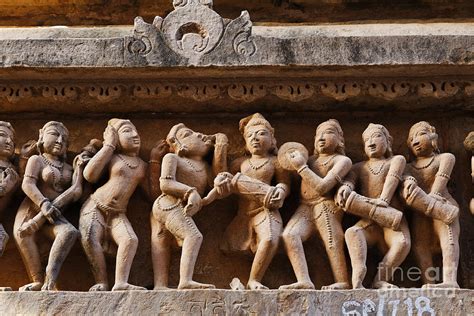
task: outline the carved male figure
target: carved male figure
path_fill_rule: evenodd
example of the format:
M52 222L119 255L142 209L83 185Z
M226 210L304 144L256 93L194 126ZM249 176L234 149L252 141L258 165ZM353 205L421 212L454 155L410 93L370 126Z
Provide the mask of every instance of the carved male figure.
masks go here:
M231 169L234 173L238 171L251 183L254 178L257 188L262 183L273 186L270 196L265 197L263 202L246 190L240 190L239 195L238 213L226 230L223 246L223 251L246 251L250 250L255 254L250 273L247 288L254 290L269 289L261 283L266 270L275 254L279 243L279 239L283 229L281 216L278 210L282 205L289 192L289 174L278 164L276 141L274 134L274 130L270 124L262 115L257 113L241 120L239 126L246 143L246 150L250 156L243 157L233 162Z
M404 180L402 193L408 207L414 211L411 230L413 238L413 247L414 253L422 272L422 280L427 287L439 287L458 288L457 277L457 272L459 257L459 235L460 231L459 220L459 206L448 191L447 187L455 162L455 157L450 153L440 153L438 146L438 136L434 127L427 122L422 121L413 125L410 129L407 144L414 159L408 164ZM443 278L442 283L432 284L435 280L430 279L427 270L433 267L433 255L441 250L443 262Z
M347 211L358 215L363 218L345 232L345 239L348 247L352 265L352 285L354 289L363 287L363 283L366 273L367 248L376 245L384 253L384 257L378 266L377 273L371 287L379 289L396 287L390 283L395 268L403 262L410 250L410 236L407 221L400 211L402 208L396 192L398 186L406 164L403 156L393 155L392 150L392 137L384 126L377 124L369 124L362 136L368 160L355 164L342 185L339 189L336 198L337 204L342 206Z
M227 170L227 137L223 134L218 134L211 136L196 132L182 124L178 124L172 127L166 139L172 151L163 157L160 181L161 195L157 198L153 206L153 214L151 218L152 230L152 256L154 272L155 289L166 289L168 285L168 278L170 259L170 248L175 241L182 246L182 252L180 264L180 274L178 289L215 288L210 284L204 284L192 280L195 265L203 237L192 218L205 204L201 197L212 183L212 179L220 172ZM211 168L204 158L208 153L214 146L214 155Z
M0 121L0 216L2 216L11 199L12 194L18 186L20 178L11 160L14 154L15 144L14 145L15 131L9 122ZM0 222L0 256L2 256L9 238L2 224Z
M138 245L138 239L126 215L128 203L137 186L144 183L147 168L147 164L138 156L141 144L140 137L135 127L129 120L119 119L110 119L104 133L103 146L89 162L84 170L84 178L91 183L96 183L104 173L108 173L108 180L93 193L83 205L81 210L79 223L83 247L91 265L96 284L90 288L90 291L105 291L110 289L107 277L106 265L103 244L113 240L117 246L115 281L112 291L121 290L145 290L145 288L129 284L128 280L131 267Z
M14 236L32 282L20 288L21 291L56 290L56 284L60 269L65 259L75 242L79 234L75 227L70 224L62 214L59 206L55 205L55 200L70 188L73 177L73 167L65 162L69 133L67 129L61 122L50 121L40 129L37 147L40 155L34 155L29 158L26 167L22 187L26 197L20 206L15 219L14 230ZM43 274L39 250L36 240L37 229L54 240L50 252L45 275ZM83 194L80 185L69 196L62 206L78 199ZM44 224L34 226L33 230L27 229L39 212L48 221Z
M344 234L341 224L343 213L342 209L335 205L334 200L335 190L352 167L352 162L344 153L344 141L342 128L337 120L328 120L317 127L314 141L315 153L306 164L306 158L298 151L286 153L293 168L302 177L301 190L301 203L287 225L282 236L288 256L295 272L297 279L296 283L280 287L280 289L315 289L310 279L302 243L315 233L319 233L324 243L330 262L334 278L336 283L325 287L322 289L348 289L350 285L344 252Z

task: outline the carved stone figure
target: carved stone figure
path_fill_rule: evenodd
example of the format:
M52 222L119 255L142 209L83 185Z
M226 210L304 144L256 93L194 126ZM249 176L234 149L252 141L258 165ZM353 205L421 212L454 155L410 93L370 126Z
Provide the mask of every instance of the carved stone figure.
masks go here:
M470 132L468 136L466 138L464 142L464 147L465 145L466 150L470 151L472 155L471 160L471 175L473 185L474 183L474 132ZM471 198L470 203L470 210L473 215L474 213L474 198Z
M157 198L153 206L153 214L151 218L152 230L152 255L154 274L155 289L166 289L168 285L168 279L170 259L170 248L174 242L183 247L180 264L180 274L178 289L214 288L214 285L199 283L192 280L195 265L203 237L192 218L207 203L201 197L212 183L212 179L220 172L227 170L227 150L228 140L224 134L206 135L194 131L182 124L178 124L172 127L166 139L172 151L163 157L160 181L161 195ZM211 168L204 158L214 146L214 154Z
M26 197L20 206L15 219L14 230L14 236L26 267L29 276L32 282L20 288L21 291L56 290L56 283L62 264L75 242L79 234L75 227L69 223L62 214L64 207L71 202L79 199L82 193L82 185L76 185L73 189L68 191L72 181L80 177L77 172L73 172L73 167L65 162L69 133L66 127L60 122L50 121L40 129L37 147L40 155L34 155L29 158L26 167L22 187ZM36 240L36 235L38 230L47 235L53 242L50 252L45 275L43 272L39 250ZM68 192L66 197L63 195Z
M336 203L347 211L363 218L345 232L345 237L352 264L352 285L354 289L364 287L363 283L367 270L366 264L368 247L377 246L385 254L378 266L377 273L371 287L378 289L397 287L390 283L395 268L403 262L409 252L411 244L409 231L407 222L401 211L402 205L395 193L400 182L406 163L404 157L392 154L392 137L384 126L377 124L369 124L362 136L365 150L368 160L355 164L337 192Z
M15 135L15 131L9 122L0 121L0 195L0 216L2 216L11 199L12 194L18 186L20 178L11 160L14 154L15 144L14 145ZM2 256L9 238L9 237L2 224L0 222L0 257Z
M349 289L350 285L344 251L344 234L341 224L343 213L342 209L335 205L334 198L335 191L351 168L353 162L344 154L344 141L342 128L337 120L328 120L317 127L314 142L315 149L314 154L308 161L299 150L284 150L284 145L280 148L278 157L282 166L286 165L282 160L288 160L290 169L297 171L302 178L301 189L301 201L299 207L288 223L283 233L283 239L288 256L291 262L297 278L297 283L279 287L282 289L315 289L310 279L303 246L303 242L310 238L313 234L318 233L322 239L326 249L333 273L335 283L322 289Z
M414 160L408 164L404 180L402 194L409 208L415 211L411 228L413 239L413 250L421 270L421 274L424 287L439 287L458 288L457 277L457 272L459 257L459 235L460 231L459 218L459 206L448 191L447 187L455 162L455 157L450 153L440 153L437 142L438 138L435 127L424 120L413 125L410 129L407 143ZM430 278L427 270L433 267L433 254L441 250L443 261L443 283L433 284L436 280Z
M138 185L146 183L145 179L147 164L138 156L141 143L140 137L134 125L129 120L113 118L109 121L104 133L104 139L103 146L89 162L84 170L84 178L91 183L96 183L104 173L108 172L107 181L92 194L83 205L81 209L79 222L82 244L91 265L96 284L90 288L90 291L105 291L109 289L104 251L109 250L112 242L117 245L115 281L112 291L125 290L145 290L145 288L129 284L128 280L131 267L138 245L138 239L126 215L129 200Z
M237 179L244 180L235 186L239 196L239 208L238 213L226 230L222 247L224 251L251 251L255 254L246 288L254 290L269 289L260 283L278 247L279 239L283 229L281 217L279 211L285 199L289 193L289 173L280 166L277 159L277 150L274 130L270 124L262 115L257 113L240 120L239 128L245 140L246 150L250 155L234 161L231 167L232 171L241 173ZM214 184L223 192L227 192L229 181L223 181Z

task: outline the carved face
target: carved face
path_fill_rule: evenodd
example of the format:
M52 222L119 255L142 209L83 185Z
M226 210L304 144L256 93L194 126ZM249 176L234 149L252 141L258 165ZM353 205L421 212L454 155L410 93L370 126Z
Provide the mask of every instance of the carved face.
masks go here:
M245 129L244 138L245 138L246 146L247 150L253 155L264 155L268 154L272 146L272 136L270 131L262 125L258 125L254 126L250 126Z
M191 156L197 156L202 157L206 155L211 147L212 143L211 138L208 136L198 132L196 132L186 127L177 130L176 137L178 141L186 150L186 155Z
M384 156L388 148L388 141L383 133L379 129L375 128L368 132L364 132L367 136L364 137L364 148L366 155L370 158L380 158Z
M0 126L0 156L9 158L13 155L14 151L14 136L11 130L8 128L4 126Z
M43 132L42 141L43 139L43 149L45 153L53 155L58 157L62 156L66 153L67 147L67 143L68 139L63 130L53 125L46 128Z
M337 147L341 141L339 138L336 128L328 124L326 124L319 127L316 132L314 143L315 149L318 153L332 154L335 153Z
M130 123L126 123L121 126L118 131L118 139L121 150L125 153L138 152L140 148L141 142L140 137L134 125Z
M432 133L425 128L420 128L413 134L409 142L410 148L413 154L417 157L429 156L433 153L434 147L433 149Z

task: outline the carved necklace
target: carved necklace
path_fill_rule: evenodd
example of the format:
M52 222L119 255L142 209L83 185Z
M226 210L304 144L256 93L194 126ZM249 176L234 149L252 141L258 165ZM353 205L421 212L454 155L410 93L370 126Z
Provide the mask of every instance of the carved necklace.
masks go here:
M117 154L118 158L126 165L131 169L136 169L139 165L139 163L133 164L132 164L120 154Z
M63 172L64 163L55 164L55 163L47 158L43 155L41 155L41 157L44 163L48 165L51 170L51 173L53 177L53 186L54 190L58 192L62 192L63 190L62 186L63 178ZM56 169L59 173L59 178L58 180L56 173Z
M367 164L367 166L370 172L374 175L379 175L382 171L385 164L385 161L383 161L380 166L378 170L377 171L372 168L370 162Z
M435 158L435 156L433 156L427 164L419 167L414 164L413 163L413 168L417 170L420 170L428 168L433 162Z
M334 159L336 155L335 154L331 156L324 162L319 162L317 158L316 163L316 164L320 166L327 166L329 163L330 162Z
M259 165L255 166L252 162L250 157L248 160L249 166L252 168L250 169L256 170L260 169L264 166L269 162L270 158L266 159L264 162Z
M193 162L187 158L184 158L185 162L193 169L193 171L197 172L201 172L205 169L203 168L197 168Z

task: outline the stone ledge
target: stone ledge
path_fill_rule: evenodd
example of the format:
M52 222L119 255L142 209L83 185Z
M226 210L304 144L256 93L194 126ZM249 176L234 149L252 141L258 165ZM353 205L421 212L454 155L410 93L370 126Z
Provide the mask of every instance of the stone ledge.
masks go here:
M474 290L439 289L435 290L415 289L399 289L386 291L369 290L323 291L304 290L296 291L282 291L276 290L258 291L205 290L126 292L104 292L100 293L78 292L39 292L35 293L15 292L0 292L0 314L88 314L105 315L109 314L170 315L194 314L199 315L284 315L295 314L318 315L349 315L350 311L354 315L381 315L388 314L395 315L418 314L424 311L423 315L430 315L429 311L442 315L466 315L474 313Z
M194 58L173 55L163 48L162 41L155 33L160 33L149 24L142 22L149 28L137 35L137 27L101 27L79 28L70 27L22 28L0 28L0 68L19 67L58 68L83 67L154 67L158 68L195 66L202 67L216 66L221 67L252 66L310 66L314 67L335 66L373 66L406 65L410 66L423 65L474 65L474 23L380 24L307 26L248 26L249 36L247 40L255 44L255 52L242 56L233 53L224 40L213 50ZM145 37L151 42L141 41ZM136 41L140 42L133 46Z

